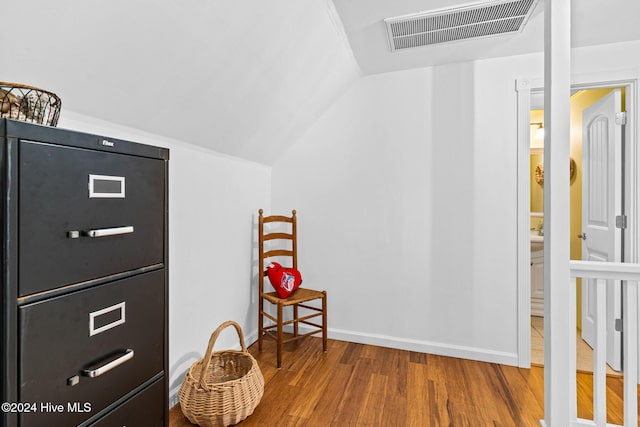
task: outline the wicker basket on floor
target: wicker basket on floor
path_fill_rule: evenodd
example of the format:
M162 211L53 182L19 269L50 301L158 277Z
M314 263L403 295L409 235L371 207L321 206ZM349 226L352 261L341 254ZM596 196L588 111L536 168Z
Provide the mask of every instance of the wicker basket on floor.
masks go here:
M227 321L218 327L211 336L205 356L194 363L187 373L179 392L179 400L182 411L189 421L204 427L227 426L236 424L251 415L261 399L264 391L264 379L257 362L248 351L245 345L243 333L239 324L233 321ZM213 347L221 331L229 326L234 326L238 334L242 351L233 350L213 351Z

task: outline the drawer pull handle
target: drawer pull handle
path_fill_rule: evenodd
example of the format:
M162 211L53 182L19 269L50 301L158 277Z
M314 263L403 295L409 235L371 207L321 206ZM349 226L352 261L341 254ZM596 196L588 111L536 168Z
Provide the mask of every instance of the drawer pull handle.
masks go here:
M82 235L89 237L101 237L117 235L132 233L134 232L134 226L124 226L122 227L108 228L83 231Z
M94 369L88 368L82 369L82 375L92 378L97 377L109 371L131 359L134 357L134 351L131 349L126 349L123 354L115 359L112 359L113 355L107 358L108 362Z

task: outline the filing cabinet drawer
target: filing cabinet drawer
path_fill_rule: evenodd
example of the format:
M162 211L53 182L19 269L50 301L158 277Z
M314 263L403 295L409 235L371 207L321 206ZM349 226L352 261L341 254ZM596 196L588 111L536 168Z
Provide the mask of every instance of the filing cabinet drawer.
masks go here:
M164 194L165 166L163 160L80 148L25 141L21 141L19 156L19 295L23 296L163 262L164 252Z
M125 427L129 426L133 427L138 426L159 427L164 425L164 387L163 380L159 380L140 393L135 396L95 423L89 424L93 427Z
M21 415L21 425L25 427L60 425L76 425L89 418L164 370L164 268L151 272L19 307L19 336L22 358L19 369L20 402L50 403L62 406L63 411L26 413Z

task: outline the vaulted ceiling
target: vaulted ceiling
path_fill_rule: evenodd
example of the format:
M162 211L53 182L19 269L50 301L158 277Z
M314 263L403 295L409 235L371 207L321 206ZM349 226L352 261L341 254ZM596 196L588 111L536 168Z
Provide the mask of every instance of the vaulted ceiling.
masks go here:
M524 30L519 34L390 52L382 19L399 15L460 5L461 0L242 0L120 0L98 1L76 0L22 0L3 3L0 9L0 79L47 88L61 96L64 109L209 148L219 152L266 164L272 163L306 131L346 89L362 75L462 61L543 51L543 0L538 5ZM635 21L640 12L638 0L581 0L573 2L573 46L580 46L640 39L640 28Z
M4 2L0 8L0 81L19 82L51 90L62 98L62 116L65 109L209 148L230 155L269 164L300 137L308 128L360 74L331 0L279 0L275 1L185 0L21 0Z

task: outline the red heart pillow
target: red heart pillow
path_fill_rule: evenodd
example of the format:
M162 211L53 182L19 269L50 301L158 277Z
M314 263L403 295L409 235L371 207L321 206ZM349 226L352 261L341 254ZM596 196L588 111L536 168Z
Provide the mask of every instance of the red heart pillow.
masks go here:
M297 269L291 268L286 268L275 262L271 262L267 267L267 274L273 287L280 298L286 298L294 292L300 285L302 281L301 274Z

